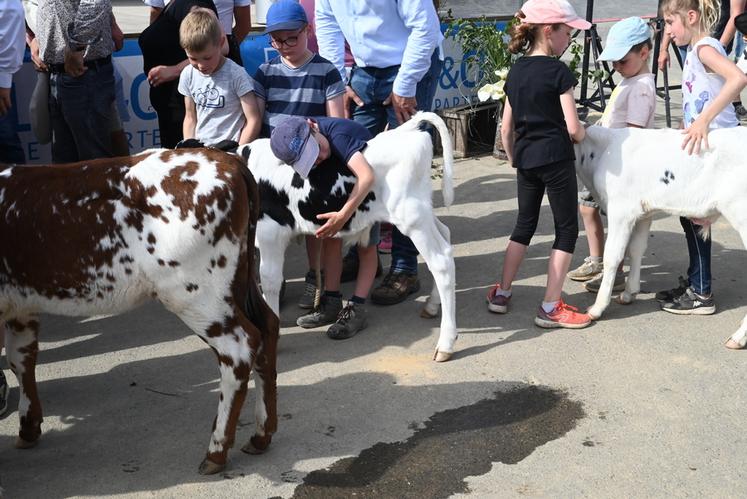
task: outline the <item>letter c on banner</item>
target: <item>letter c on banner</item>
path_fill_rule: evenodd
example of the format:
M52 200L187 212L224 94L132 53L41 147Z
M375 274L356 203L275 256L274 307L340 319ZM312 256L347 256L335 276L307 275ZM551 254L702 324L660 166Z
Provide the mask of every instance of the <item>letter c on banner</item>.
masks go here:
M133 111L136 116L142 120L153 120L157 118L157 114L154 112L148 112L144 111L140 104L140 88L143 83L147 83L145 74L141 74L133 79L130 95L130 100Z

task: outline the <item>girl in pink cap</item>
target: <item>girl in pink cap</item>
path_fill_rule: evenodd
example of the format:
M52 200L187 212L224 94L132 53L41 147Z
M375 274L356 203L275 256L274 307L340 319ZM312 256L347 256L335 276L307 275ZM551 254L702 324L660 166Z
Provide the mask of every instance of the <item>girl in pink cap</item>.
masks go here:
M577 82L568 67L557 59L570 43L572 29L589 29L590 23L580 18L566 0L528 0L517 14L522 22L513 28L509 51L523 54L510 69L505 86L507 98L502 119L501 134L509 160L517 170L518 198L518 217L505 254L501 282L492 287L487 296L489 311L506 314L512 293L512 285L537 226L543 195L547 192L554 220L555 238L550 255L545 295L534 320L536 325L546 328L583 328L591 323L589 316L564 303L561 297L563 283L570 264L578 233L576 204L577 196L573 143L582 141L585 133L577 114L573 91Z

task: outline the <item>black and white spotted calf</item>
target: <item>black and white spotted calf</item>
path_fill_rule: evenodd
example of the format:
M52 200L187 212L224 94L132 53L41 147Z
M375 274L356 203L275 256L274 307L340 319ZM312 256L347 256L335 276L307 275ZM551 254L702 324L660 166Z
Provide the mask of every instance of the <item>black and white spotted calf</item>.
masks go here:
M26 167L0 166L0 325L6 324L6 355L20 385L20 429L16 447L33 447L41 433L42 413L35 377L40 313L80 316L122 313L153 297L178 316L218 355L220 375L220 399L207 454L200 467L200 473L215 473L224 467L228 450L232 445L252 366L257 374L256 433L242 450L259 453L267 447L276 428L276 350L279 322L261 296L254 277L253 248L259 206L256 184L241 158L218 151L204 150L151 150L134 157L107 159L63 165Z
M367 242L371 224L380 221L392 222L413 241L434 277L434 287L421 315L435 317L442 303L441 327L435 357L439 361L448 360L452 354L457 335L455 319L455 270L449 230L434 214L432 202L431 167L433 153L430 134L419 129L421 122L431 123L438 130L444 150L443 187L444 205L449 206L453 200L453 155L449 133L442 119L433 113L418 113L408 122L397 128L380 134L370 141L363 153L374 171L375 181L372 190L340 232L340 236L348 242ZM261 254L260 273L265 298L275 312L279 312L279 298L285 249L293 237L302 234L313 234L320 227L319 214L339 210L345 203L356 181L355 177L346 165L329 162L312 169L308 179L303 179L293 169L276 158L271 151L269 140L265 139L240 148L239 152L248 160L249 168L257 180L260 194L261 212L257 230L257 245Z

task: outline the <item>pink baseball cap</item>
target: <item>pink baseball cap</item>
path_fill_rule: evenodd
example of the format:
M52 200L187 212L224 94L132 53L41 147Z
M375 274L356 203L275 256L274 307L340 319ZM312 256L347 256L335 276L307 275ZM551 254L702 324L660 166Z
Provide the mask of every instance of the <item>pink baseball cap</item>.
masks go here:
M522 6L520 10L526 17L520 20L525 23L538 24L565 24L573 28L581 30L586 30L591 27L591 23L580 17L575 11L571 4L566 0L528 0Z

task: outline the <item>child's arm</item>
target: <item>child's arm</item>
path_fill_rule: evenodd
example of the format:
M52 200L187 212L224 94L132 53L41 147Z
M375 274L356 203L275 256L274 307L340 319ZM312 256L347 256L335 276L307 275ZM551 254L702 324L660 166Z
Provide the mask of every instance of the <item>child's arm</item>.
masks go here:
M560 95L560 101L569 135L574 143L579 143L585 138L585 130L578 117L575 99L573 93L573 86L567 90L567 91Z
M350 194L348 200L340 211L321 214L316 217L319 219L328 221L314 234L319 238L334 237L353 214L365 197L367 196L373 185L374 179L374 174L373 170L361 152L355 152L348 162L348 166L352 172L356 175L357 181Z
M344 94L340 94L326 101L326 111L328 117L345 118L344 99Z
M682 144L682 148L687 150L688 154L698 154L701 149L701 141L705 149L709 149L707 137L710 122L727 106L731 104L747 84L747 75L741 72L734 63L711 47L706 45L698 48L698 57L704 66L725 79L725 83L718 95L703 111L693 123L684 131L685 137Z
M194 101L191 97L185 95L185 117L183 125L183 139L195 138L195 133L197 121L196 108Z
M508 158L509 163L513 164L514 140L514 132L512 108L507 97L504 102L504 108L501 123L501 130L500 130L503 146Z
M240 98L240 102L245 119L245 124L241 132L239 139L239 145L242 145L251 142L257 138L260 131L262 120L257 102L262 99L257 99L254 92L248 92Z

